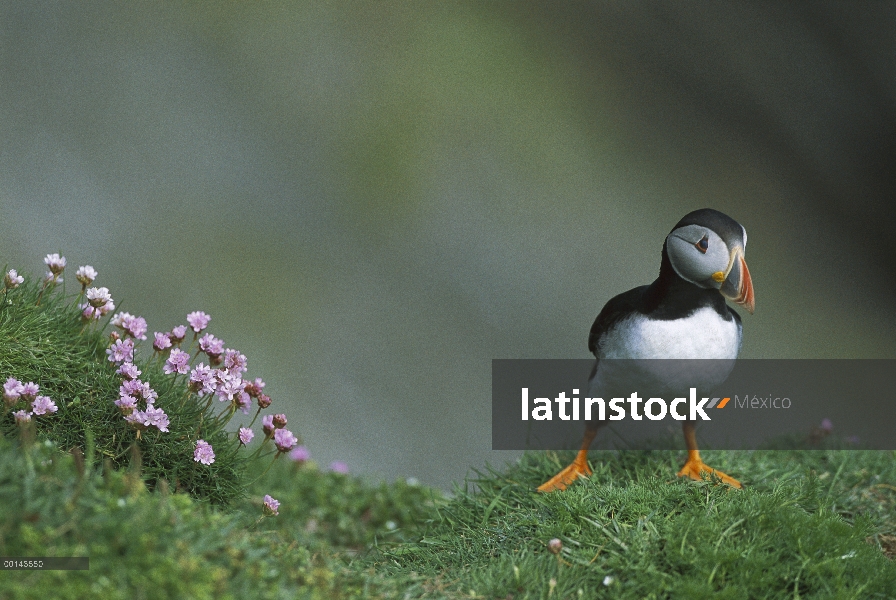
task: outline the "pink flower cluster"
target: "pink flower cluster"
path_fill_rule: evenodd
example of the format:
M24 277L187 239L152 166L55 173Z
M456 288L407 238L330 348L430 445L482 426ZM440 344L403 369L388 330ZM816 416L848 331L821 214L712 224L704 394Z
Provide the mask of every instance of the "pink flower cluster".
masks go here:
M39 395L39 386L33 382L22 383L17 379L9 377L3 386L3 398L7 408L13 408L20 401L30 402L30 411L22 409L12 413L17 423L25 423L30 421L32 416L42 416L58 412L58 408L49 396Z
M118 368L117 373L122 376L122 382L119 388L119 398L113 403L119 408L126 422L130 423L138 432L138 437L142 431L152 426L163 432L168 432L170 421L164 410L153 405L159 396L149 383L138 379L141 372L135 364L127 360ZM133 353L133 343L129 340L118 340L115 344L131 342L131 356ZM145 407L142 411L139 406L141 399Z

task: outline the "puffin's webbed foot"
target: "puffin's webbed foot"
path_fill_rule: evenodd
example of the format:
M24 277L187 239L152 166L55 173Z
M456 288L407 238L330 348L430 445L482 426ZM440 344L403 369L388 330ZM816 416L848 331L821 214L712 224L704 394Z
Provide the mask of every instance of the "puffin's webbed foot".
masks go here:
M742 488L742 484L737 480L720 471L712 468L705 464L699 457L695 458L690 457L682 468L678 473L678 477L688 477L696 481L700 481L707 477L711 478L716 477L726 484L738 489Z
M536 489L540 492L548 492L558 490L564 490L572 483L580 477L587 477L591 475L592 471L587 462L586 456L577 457L575 461L566 467L549 480Z

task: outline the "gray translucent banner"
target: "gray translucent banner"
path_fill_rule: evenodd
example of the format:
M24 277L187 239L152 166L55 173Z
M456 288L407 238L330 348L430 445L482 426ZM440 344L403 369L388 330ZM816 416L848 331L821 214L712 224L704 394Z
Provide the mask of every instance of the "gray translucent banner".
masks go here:
M896 360L744 359L735 361L703 360L602 360L593 378L594 360L495 359L492 363L492 448L496 450L551 449L578 449L590 410L591 424L601 426L592 449L675 449L684 447L681 424L694 417L701 449L830 448L896 449Z

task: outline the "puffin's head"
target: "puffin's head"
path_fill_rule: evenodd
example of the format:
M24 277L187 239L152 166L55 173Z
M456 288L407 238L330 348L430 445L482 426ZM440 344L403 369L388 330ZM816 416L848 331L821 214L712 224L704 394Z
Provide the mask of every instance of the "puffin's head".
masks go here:
M699 287L716 289L725 297L742 306L752 314L754 310L754 291L749 271L744 258L747 234L743 226L723 213L712 209L701 209L689 213L678 222L666 239L666 251L672 267L681 278Z

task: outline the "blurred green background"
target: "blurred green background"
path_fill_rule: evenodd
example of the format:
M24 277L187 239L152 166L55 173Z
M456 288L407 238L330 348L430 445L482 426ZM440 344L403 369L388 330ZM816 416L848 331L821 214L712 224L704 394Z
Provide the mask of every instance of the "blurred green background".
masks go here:
M736 217L750 233L747 255L756 290L757 314L745 316L744 357L895 357L894 293L896 110L896 4L816 2L809 5L603 2L391 3L208 2L204 3L0 2L0 262L38 276L47 252L63 252L72 267L92 263L123 309L148 318L150 330L167 331L195 309L212 314L211 331L249 356L250 375L265 378L271 396L321 463L342 459L355 471L446 486L487 461L500 463L515 455L490 451L491 358L587 358L587 330L609 297L655 278L664 235L685 212L708 205Z

